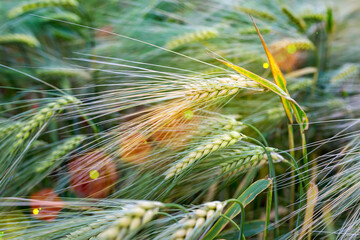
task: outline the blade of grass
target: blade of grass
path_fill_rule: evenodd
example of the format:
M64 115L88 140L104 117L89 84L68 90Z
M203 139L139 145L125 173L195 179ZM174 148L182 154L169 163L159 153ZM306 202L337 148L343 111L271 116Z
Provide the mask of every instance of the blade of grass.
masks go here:
M258 195L266 189L268 188L272 181L271 179L261 179L263 180L259 180L254 183L241 194L237 199L238 201L242 203L244 207L254 200ZM205 236L203 239L206 240L211 240L215 238L229 222L226 218L220 218L209 231ZM241 205L240 207L238 203L233 203L228 209L225 213L224 215L231 219L232 219L236 216L241 212Z
M290 123L293 123L293 121L291 113L291 107L293 111L297 122L300 124L302 132L308 128L308 120L306 115L303 109L297 104L295 100L291 100L289 93L286 86L286 81L279 67L274 58L270 52L257 26L253 18L250 16L256 30L261 41L269 62L276 85L280 87L287 95L290 99L289 99L291 102L288 101L282 97L282 101L284 106L285 111L289 119Z

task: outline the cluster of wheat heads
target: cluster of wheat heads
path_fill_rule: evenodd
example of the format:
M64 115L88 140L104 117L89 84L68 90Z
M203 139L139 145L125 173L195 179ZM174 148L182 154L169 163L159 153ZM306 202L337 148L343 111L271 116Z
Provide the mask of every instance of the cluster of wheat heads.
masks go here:
M338 38L342 33L333 21L332 8L314 11L262 1L254 3L208 1L208 8L198 1L158 1L152 4L142 1L126 4L111 17L111 24L102 28L92 28L77 1L45 0L21 4L9 3L7 18L10 26L0 38L1 51L14 54L1 61L3 81L7 83L0 127L1 142L0 171L0 239L236 239L260 235L265 239L286 238L340 237L356 239L358 226L357 208L347 207L357 203L356 164L356 145L350 145L354 150L339 165L330 154L316 157L324 152L315 150L326 142L332 152L337 140L344 146L350 138L345 130L334 138L326 139L335 132L354 127L353 122L341 121L331 127L315 124L332 120L358 116L358 96L356 81L359 76L357 59L342 59L343 44ZM248 14L254 16L277 64L266 57ZM314 124L306 134L311 143L306 144L303 113L288 92L303 105ZM248 71L226 62L232 71L206 51L207 49L253 72ZM288 85L277 72L278 68L287 73ZM331 218L336 218L341 227L333 226ZM20 63L33 67L17 70ZM306 146L315 148L308 157ZM80 47L84 53L73 55L71 51L77 51ZM276 84L268 81L273 72ZM338 197L340 191L348 188L346 193ZM333 50L324 54L324 48ZM334 178L325 178L335 172ZM268 189L267 195L260 193Z

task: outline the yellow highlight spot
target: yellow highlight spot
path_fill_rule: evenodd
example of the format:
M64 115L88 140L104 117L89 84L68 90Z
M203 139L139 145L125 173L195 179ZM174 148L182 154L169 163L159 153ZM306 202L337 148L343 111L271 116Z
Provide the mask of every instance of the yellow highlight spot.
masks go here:
M35 208L34 210L33 208L33 214L35 215L39 214L39 209Z
M99 172L96 170L91 170L89 174L90 178L93 179L97 179L99 176Z
M190 110L187 110L184 114L185 119L189 120L193 117L194 113Z
M295 53L297 49L295 45L291 44L287 46L287 50L289 54L294 54Z
M265 69L269 68L269 64L266 62L264 63L263 64L263 68Z

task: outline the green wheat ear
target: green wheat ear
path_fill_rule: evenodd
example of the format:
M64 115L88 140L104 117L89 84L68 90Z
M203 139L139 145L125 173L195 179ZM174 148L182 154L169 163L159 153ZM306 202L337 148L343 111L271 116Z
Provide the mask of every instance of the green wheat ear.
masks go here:
M302 32L304 32L306 29L306 24L304 20L300 17L297 17L293 12L292 14L291 10L285 7L283 7L282 10L282 12L286 15L290 22L291 22Z
M24 3L12 9L8 12L8 17L10 18L14 18L18 16L28 12L34 10L41 8L52 7L73 7L78 6L78 4L77 0L38 0L30 2Z
M45 16L50 19L44 19L45 22L49 22L55 20L60 20L77 23L81 22L81 18L76 14L71 12L65 11L64 11L57 13L52 13Z
M30 134L47 122L50 118L59 113L65 108L69 105L76 105L80 103L78 99L72 96L68 95L58 99L52 103L48 104L37 113L33 116L32 116L30 120L26 122L23 126L18 132L15 137L16 139L12 147L12 152L24 143L30 136Z
M276 20L275 16L267 12L251 8L241 7L235 7L235 9L240 11L246 14L251 15L254 17L263 19L272 21Z
M211 153L232 145L239 141L246 136L236 131L232 131L213 137L197 147L188 154L173 165L165 174L165 179L169 179L182 173L197 161Z
M77 135L79 136L75 136L68 139L63 143L52 151L48 157L42 161L38 163L34 170L37 172L41 172L49 168L55 164L59 164L59 161L70 152L76 148L85 138L85 136L81 135Z
M174 38L168 42L166 43L165 47L169 49L174 49L190 43L199 42L215 38L219 36L219 32L215 29L202 29L204 30L200 30L193 32L184 34Z
M27 34L23 34L15 33L16 34L11 34L1 35L0 38L0 44L24 44L29 46L30 47L36 47L40 46L40 44L38 40L33 36Z
M86 79L90 79L90 74L87 72L83 70L79 69L73 69L65 67L64 68L58 67L55 68L53 67L49 68L39 69L35 72L42 78L47 79L57 79L66 77L73 78L77 77L79 78Z

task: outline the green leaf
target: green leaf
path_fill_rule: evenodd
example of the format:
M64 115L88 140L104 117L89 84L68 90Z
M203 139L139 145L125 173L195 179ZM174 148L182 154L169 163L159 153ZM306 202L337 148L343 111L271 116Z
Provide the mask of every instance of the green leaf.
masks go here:
M259 194L269 187L273 180L269 179L263 179L257 181L248 187L237 199L239 201L244 205L244 207L254 200ZM206 240L211 240L215 238L229 222L226 218L220 218L209 231L205 236L203 239ZM232 219L238 215L241 211L241 208L238 203L233 203L227 210L227 211L223 214L231 219Z
M244 231L243 233L245 237L250 237L258 234L264 231L265 227L265 221L261 220L253 220L255 221L246 222L244 225ZM231 230L221 233L218 237L222 239L237 239L239 235L239 232L240 231L231 229Z
M301 130L302 131L306 130L308 127L308 119L304 111L296 101L292 99L291 98L286 87L286 81L279 67L274 58L267 47L267 46L257 26L252 17L251 18L261 41L269 62L275 82L288 96L291 99L287 99L293 103L291 103L282 97L282 101L284 106L285 111L289 119L290 123L293 123L293 121L291 113L291 107L293 111L295 116L296 121L300 124Z
M294 99L292 99L288 93L283 91L280 87L272 82L261 77L245 69L231 63L223 61L224 60L216 59L218 60L236 71L241 74L247 77L260 84L264 87L275 93L280 96L283 100L283 102L285 110L293 108L294 113L295 117L300 125L304 131L308 128L308 119L304 111ZM292 123L291 110L290 112L290 117L288 116L291 123ZM288 110L286 112L288 115Z

